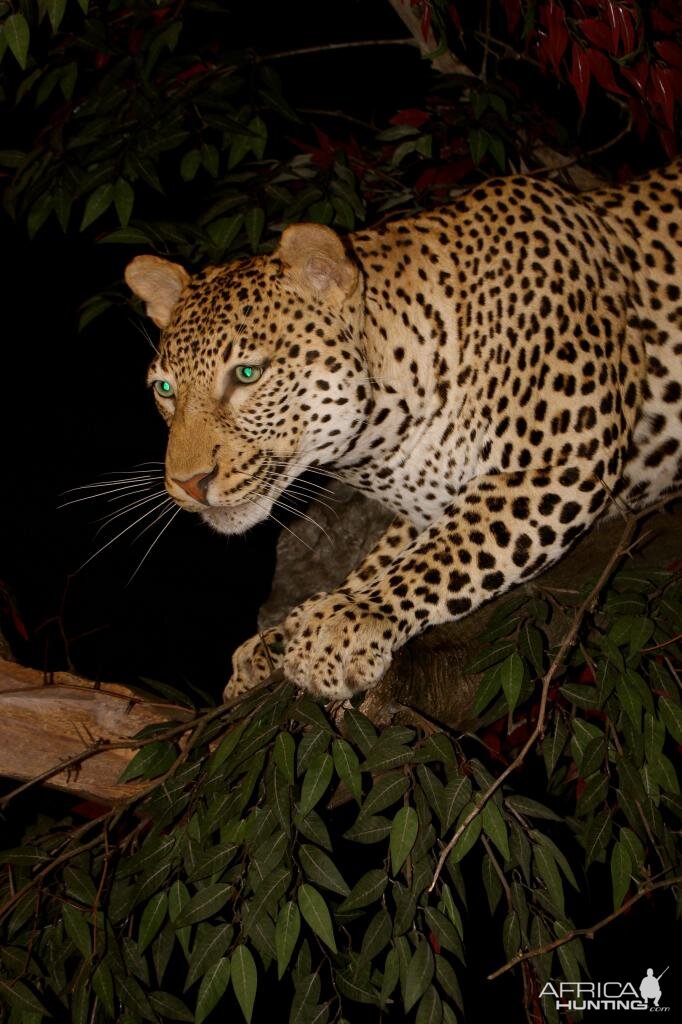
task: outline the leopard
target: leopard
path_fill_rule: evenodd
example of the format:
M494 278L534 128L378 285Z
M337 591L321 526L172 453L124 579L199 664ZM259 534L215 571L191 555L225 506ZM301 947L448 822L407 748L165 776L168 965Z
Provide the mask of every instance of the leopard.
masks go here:
M153 254L137 255L125 270L125 280L161 333L148 381L169 430L165 461L165 488L174 501L223 535L236 535L272 516L296 480L309 471L326 472L387 507L395 517L375 547L333 592L316 594L294 609L278 626L246 641L234 652L225 700L261 684L277 666L287 680L321 700L345 700L378 684L399 648L432 625L455 621L557 562L596 521L664 499L682 480L682 159L629 182L577 193L535 173L497 177L473 186L445 206L397 217L344 235L321 223L295 223L283 229L275 248L190 273L179 264Z

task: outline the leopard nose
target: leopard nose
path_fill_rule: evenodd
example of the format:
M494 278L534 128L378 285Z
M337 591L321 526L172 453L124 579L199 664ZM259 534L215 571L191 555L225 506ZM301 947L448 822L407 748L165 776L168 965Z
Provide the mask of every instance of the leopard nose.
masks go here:
M206 495L211 482L216 476L218 472L217 464L209 473L199 473L185 480L181 480L177 478L172 478L174 483L181 487L191 498L203 504L208 504Z

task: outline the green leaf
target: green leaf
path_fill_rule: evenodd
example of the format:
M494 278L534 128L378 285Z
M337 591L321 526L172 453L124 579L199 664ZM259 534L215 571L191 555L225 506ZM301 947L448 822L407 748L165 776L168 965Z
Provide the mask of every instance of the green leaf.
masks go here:
M338 869L329 856L315 846L308 844L302 844L299 851L300 864L307 877L313 882L331 891L344 896L348 896L350 889Z
M141 954L149 946L160 929L166 916L168 908L168 893L164 891L151 897L141 915L138 934L138 947Z
M254 251L256 250L262 234L265 222L265 214L262 208L257 207L249 209L245 215L245 229L248 241Z
M181 160L180 169L181 178L188 183L194 179L201 165L201 155L198 149L195 148L185 153Z
M431 984L422 997L417 1012L415 1020L415 1024L441 1024L443 1017L443 1005L436 989Z
M611 857L611 873L614 911L620 907L630 885L632 868L631 858L627 846L623 841L619 840L614 845Z
M640 869L644 863L645 855L645 851L642 843L634 831L628 828L622 827L620 830L620 841L628 851L633 868Z
M96 220L107 210L114 198L114 189L112 184L108 183L100 186L91 193L88 198L80 227L81 232Z
M662 753L657 753L652 760L647 762L650 772L651 778L663 789L670 793L680 794L680 787L674 765L668 757Z
M66 0L45 0L45 8L47 11L53 32L58 30L64 15L66 4Z
M349 896L340 904L338 909L341 914L369 905L379 899L385 890L388 881L385 871L381 869L372 869L361 876L352 889Z
M482 828L481 814L477 814L465 829L450 853L449 861L455 864L459 863L474 845L479 838ZM463 810L457 823L457 829L473 809L473 803L469 803Z
M409 762L413 755L412 749L390 738L386 740L382 737L373 747L361 769L364 772L375 772L386 771L400 766Z
M368 925L362 940L361 955L361 960L371 960L381 952L390 941L393 928L393 923L390 913L383 907L374 916Z
M376 814L390 806L402 797L409 785L409 781L402 772L391 772L377 780L367 796L361 808L359 816L363 817Z
M220 884L208 885L197 892L183 908L173 922L176 928L182 928L207 919L224 907L229 897L232 888L231 884L219 883Z
M346 711L343 719L343 723L350 739L361 751L366 757L377 739L377 732L373 725L367 717L355 709L351 708Z
M563 819L553 811L537 801L527 797L519 795L514 795L506 798L506 803L509 808L522 815L533 818L538 818L557 821L562 821Z
M345 784L358 803L361 801L362 789L359 758L348 742L342 739L338 739L333 742L332 753L336 773Z
M659 709L661 717L669 733L678 743L682 744L682 706L669 698L662 695L659 699Z
M276 738L273 751L273 761L283 777L291 786L295 781L295 760L296 744L290 733L286 731L280 731Z
M435 968L436 978L440 986L448 997L463 1011L463 1001L461 991L457 977L454 970L451 965L445 957L441 955L435 955Z
M468 776L462 773L457 773L444 789L442 799L442 807L443 813L442 822L443 830L448 830L471 798L472 785Z
M123 1003L139 1017L155 1022L157 1018L142 987L135 978L127 974L122 976L117 976L115 980L116 991Z
M331 916L323 897L312 885L305 883L298 889L298 904L303 918L312 930L333 952L337 952L334 936Z
M89 922L89 916L68 904L63 904L62 917L66 933L84 958L91 957L92 951L91 936Z
M483 830L495 845L505 860L510 860L510 854L507 829L503 815L494 800L490 799L485 805L481 813L482 825Z
M360 816L353 826L344 833L344 837L352 841L364 844L370 844L381 841L389 835L392 827L392 823L388 818L381 816L373 816Z
M544 882L553 905L560 914L564 915L564 895L562 879L551 851L547 845L543 844L534 847L533 854L533 861L536 872Z
M4 22L4 36L11 51L21 68L25 70L27 60L30 37L30 32L28 24L24 16L18 12L9 16Z
M106 962L102 959L95 969L92 975L92 987L105 1012L108 1016L113 1018L115 1014L113 981L111 972Z
M231 923L224 923L215 927L207 924L200 925L197 931L197 936L193 946L189 969L184 988L185 991L201 977L205 975L210 967L223 957L232 939L234 929Z
M152 779L162 774L171 768L177 756L175 746L167 741L156 741L143 746L134 756L119 777L118 782L123 783L140 778L147 779Z
M418 815L414 808L408 805L401 808L396 814L391 828L390 839L390 848L392 871L393 875L397 875L410 853L416 841L419 825Z
M406 972L404 990L404 1013L409 1013L430 985L434 972L434 962L431 948L427 940L422 937L418 942L417 947L411 959Z
M300 933L300 914L297 906L293 901L289 901L281 909L278 916L275 932L275 942L277 955L278 973L278 980L282 978L287 968Z
M115 207L121 228L127 228L133 209L135 197L135 192L129 182L122 178L120 178L115 182L113 194Z
M212 222L206 229L211 240L218 249L221 254L226 251L237 236L243 224L243 216L240 212L230 217L224 218L220 218Z
M304 816L315 807L327 789L332 778L334 767L332 757L326 753L314 758L307 770L302 783L299 813Z
M258 978L257 969L253 956L247 946L242 944L235 949L231 958L231 975L234 991L247 1024L250 1024L257 990Z
M8 1005L15 1008L23 1013L26 1020L26 1014L37 1014L41 1019L45 1016L51 1016L37 997L27 985L20 981L14 981L10 984L4 979L0 977L0 995Z
M150 992L149 999L150 1003L155 1011L160 1015L162 1021L173 1020L192 1022L195 1020L195 1016L179 998L169 993L161 991Z
M524 664L522 659L517 653L513 653L503 662L499 669L501 678L502 688L506 699L509 712L512 713L516 706L520 694L524 676Z
M195 1024L201 1024L219 1002L226 991L230 976L230 960L223 957L209 968L202 979L197 998L195 1014Z
M460 960L464 961L464 951L460 936L455 926L445 915L435 908L426 907L424 911L424 917L430 929L438 940L441 946L456 955Z
M565 747L568 737L568 730L561 714L557 713L555 717L554 729L551 735L547 734L542 744L542 751L548 779L553 775L555 769L559 759Z

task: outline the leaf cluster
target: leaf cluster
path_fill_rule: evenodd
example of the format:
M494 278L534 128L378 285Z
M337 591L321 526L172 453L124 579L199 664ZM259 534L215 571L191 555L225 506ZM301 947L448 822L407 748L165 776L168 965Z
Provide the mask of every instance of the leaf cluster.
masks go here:
M552 657L551 630L574 610L550 593L514 597L498 607L481 642L478 735L461 735L396 723L380 731L358 709L347 710L340 724L311 699L282 684L268 695L254 694L238 707L199 713L192 741L181 750L156 729L126 768L126 777L149 779L149 789L127 807L84 825L41 818L28 829L21 846L0 856L0 989L7 1008L0 1019L25 1024L47 1018L98 1021L208 1020L216 1008L257 1021L276 989L289 1021L356 1020L360 1004L389 1019L451 1023L465 1010L461 985L473 914L484 910L471 896L482 886L487 904L489 941L502 961L536 950L527 963L538 985L557 975L576 982L588 969L577 927L594 922L585 889L594 873L611 877L613 913L653 882L680 875L682 860L678 839L682 805L673 753L682 739L682 704L678 677L682 586L673 573L624 570L616 573L558 675L550 697L545 734L533 752L530 772L512 776L491 796L486 792L536 716L540 681ZM478 808L433 885L434 871L445 840ZM682 892L670 886L680 911Z

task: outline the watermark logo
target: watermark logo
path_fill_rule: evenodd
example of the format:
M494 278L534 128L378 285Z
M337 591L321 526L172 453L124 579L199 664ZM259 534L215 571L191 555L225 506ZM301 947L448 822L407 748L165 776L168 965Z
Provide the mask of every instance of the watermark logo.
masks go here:
M597 982L546 982L540 994L541 998L552 999L557 1011L614 1010L660 1012L669 1012L670 1006L661 1005L662 991L660 983L669 966L656 976L653 968L649 967L638 986L630 982L613 981Z

